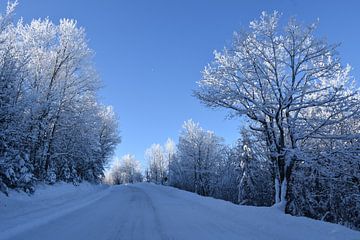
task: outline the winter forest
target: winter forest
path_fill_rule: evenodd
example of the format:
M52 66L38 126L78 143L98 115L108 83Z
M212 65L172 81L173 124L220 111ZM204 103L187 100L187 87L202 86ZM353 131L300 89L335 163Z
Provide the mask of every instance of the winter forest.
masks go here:
M12 19L17 2L8 4L6 12L0 17L0 123L0 190L6 194L8 188L16 188L29 192L33 192L35 182L42 181L51 184L57 181L63 181L77 183L83 180L100 183L103 176L104 167L120 139L118 135L116 117L112 108L98 103L96 94L100 84L91 60L92 52L87 44L84 30L76 25L76 21L64 19L57 25L47 19L41 20L34 20L30 23L25 23L21 21L14 23Z
M339 45L331 43L318 35L317 30L321 23L304 24L295 18L286 19L278 12L264 12L247 26L234 34L232 41L221 50L214 51L213 58L202 71L193 95L205 108L225 110L230 118L239 120L239 139L231 145L211 130L203 129L198 122L191 119L185 121L179 128L178 140L169 138L165 143L153 143L144 153L146 166L131 153L113 162L114 151L122 139L115 109L100 102L98 93L102 85L93 61L94 51L90 48L83 28L78 26L75 20L63 19L57 24L47 19L40 19L27 22L14 20L17 2L10 3L0 18L0 192L6 195L14 189L32 194L39 183L52 184L59 182L78 184L85 181L97 184L123 184L145 182L174 187L204 196L225 200L239 205L275 207L288 214L340 224L356 230L360 229L360 98L357 84L351 72L352 67L342 63L338 49Z

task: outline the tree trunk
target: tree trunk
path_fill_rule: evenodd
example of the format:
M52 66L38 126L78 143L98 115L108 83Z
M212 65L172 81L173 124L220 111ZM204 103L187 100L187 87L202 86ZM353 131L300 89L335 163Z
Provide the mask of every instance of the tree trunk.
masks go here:
M285 164L285 160L283 157L279 157L277 162L277 166L275 177L275 205L277 205L281 210L285 211L285 209L287 202L286 195L287 197L287 187L288 179L290 176L288 168Z

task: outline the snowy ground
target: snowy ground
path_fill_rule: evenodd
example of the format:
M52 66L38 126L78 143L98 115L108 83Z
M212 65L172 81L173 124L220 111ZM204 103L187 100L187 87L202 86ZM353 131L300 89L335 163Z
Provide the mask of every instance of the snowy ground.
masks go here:
M144 183L134 185L107 187L84 184L77 188L64 184L60 184L50 188L46 187L38 190L34 196L30 197L20 193L13 193L9 199L0 194L0 239L48 239L105 240L118 239L122 240L131 239L177 239L181 240L192 239L221 240L242 239L251 240L314 239L319 240L323 239L360 240L360 232L351 230L339 225L331 224L300 217L294 217L282 214L276 209L238 206L224 201L201 197L194 194L168 187Z

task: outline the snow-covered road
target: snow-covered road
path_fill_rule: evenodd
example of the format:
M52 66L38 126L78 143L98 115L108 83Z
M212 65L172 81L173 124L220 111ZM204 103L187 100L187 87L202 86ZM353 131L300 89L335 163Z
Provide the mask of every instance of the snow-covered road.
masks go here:
M238 206L224 201L201 197L194 194L167 187L144 183L132 185L116 186L92 193L97 197L84 196L80 195L80 199L72 198L70 203L46 207L42 211L31 212L23 216L15 214L7 215L8 219L0 216L0 235L0 239L25 239L30 240L34 239L89 240L106 240L147 239L151 240L164 239L204 239L208 240L255 239L261 240L304 239L329 240L333 239L352 240L360 239L360 232L353 231L341 226L299 217L292 217L281 213L276 209Z

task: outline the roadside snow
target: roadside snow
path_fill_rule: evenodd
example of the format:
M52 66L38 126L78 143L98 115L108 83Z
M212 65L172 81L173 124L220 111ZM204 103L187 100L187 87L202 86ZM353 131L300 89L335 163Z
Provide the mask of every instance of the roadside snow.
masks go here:
M209 197L204 197L188 192L169 187L161 186L150 184L139 184L136 187L142 190L150 196L155 207L162 226L169 234L167 239L215 239L274 240L360 240L360 232L354 231L340 225L323 222L303 217L296 217L285 214L277 208L243 206L239 206L226 201L214 199Z
M208 198L174 188L145 183L108 187L85 184L79 187L74 187L61 184L51 188L47 187L42 188L32 197L19 193L14 193L8 198L0 196L0 239L23 239L82 240L140 239L151 240L163 239L180 240L194 239L219 240L313 240L360 240L360 232L354 231L339 225L322 222L302 217L293 217L282 213L276 208L238 206L225 201Z
M47 185L38 185L36 191L33 195L29 195L23 192L11 191L10 192L8 197L0 193L0 239L7 238L30 229L47 223L54 219L58 218L71 212L88 205L100 199L110 192L110 187L106 185L95 185L85 182L77 186L66 183L57 183L51 186Z

